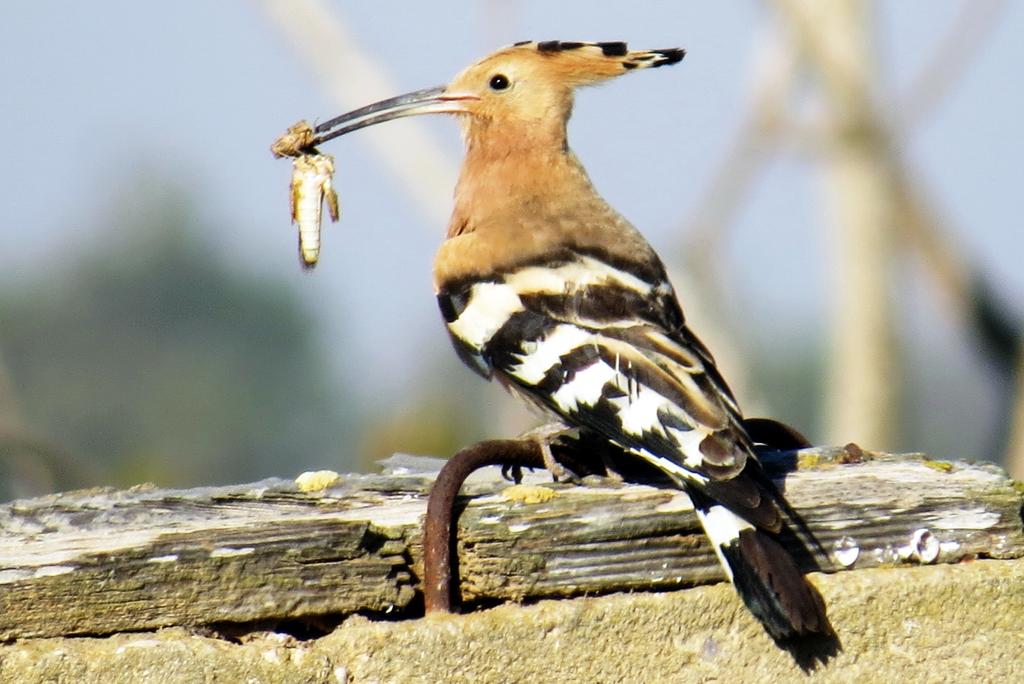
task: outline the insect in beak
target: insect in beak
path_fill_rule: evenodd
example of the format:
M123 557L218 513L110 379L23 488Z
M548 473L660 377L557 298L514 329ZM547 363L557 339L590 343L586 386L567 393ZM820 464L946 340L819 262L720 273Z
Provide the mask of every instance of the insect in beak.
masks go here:
M347 133L369 126L403 117L435 113L466 113L465 101L479 99L473 95L447 92L446 86L438 86L383 100L336 117L313 128L305 121L298 122L272 144L271 150L276 157L293 157L293 173L290 196L292 219L299 229L299 248L300 260L304 268L309 269L316 265L319 258L323 205L327 205L328 213L333 221L338 221L338 198L333 186L334 158L317 151L316 146Z

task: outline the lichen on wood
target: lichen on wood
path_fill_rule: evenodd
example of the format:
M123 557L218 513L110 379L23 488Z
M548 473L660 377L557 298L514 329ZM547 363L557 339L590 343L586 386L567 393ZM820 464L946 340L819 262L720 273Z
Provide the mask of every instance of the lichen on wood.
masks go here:
M0 639L149 630L166 626L287 620L312 616L392 613L419 614L415 598L421 573L420 528L437 459L392 459L383 475L342 475L328 488L304 492L291 480L274 479L245 485L177 490L140 487L122 491L103 489L64 493L0 505ZM462 490L458 543L463 601L517 600L681 587L721 579L720 569L703 538L687 496L674 488L587 478L581 486L552 482L542 473L528 474L527 483L549 491L543 496L502 496L508 485L495 468L472 476ZM814 560L824 570L1024 556L1020 493L1001 469L958 462L936 470L921 456L859 455L852 464L847 450L825 448L765 455L766 466L823 547Z

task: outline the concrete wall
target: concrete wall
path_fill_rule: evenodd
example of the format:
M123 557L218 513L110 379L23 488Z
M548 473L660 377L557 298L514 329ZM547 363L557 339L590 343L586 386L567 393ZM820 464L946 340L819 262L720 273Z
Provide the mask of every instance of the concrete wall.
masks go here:
M875 569L811 576L825 598L844 650L828 663L805 675L787 652L780 650L743 608L729 585L721 584L665 593L641 593L541 602L528 606L506 605L465 615L385 622L353 617L324 638L303 642L275 633L252 633L239 643L196 634L180 628L102 638L26 639L0 648L0 681L7 682L295 682L617 682L876 681L939 682L968 678L978 682L1024 681L1024 560L985 560L948 565Z

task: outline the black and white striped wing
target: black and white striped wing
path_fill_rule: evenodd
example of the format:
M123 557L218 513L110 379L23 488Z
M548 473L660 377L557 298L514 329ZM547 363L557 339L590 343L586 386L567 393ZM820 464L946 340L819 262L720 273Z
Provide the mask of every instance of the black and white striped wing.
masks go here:
M671 288L663 274L652 282L594 256L577 255L572 258L528 266L439 292L439 301L455 346L463 360L488 377L493 377L559 417L565 424L587 429L656 465L686 488L712 546L745 603L775 638L829 630L823 604L788 554L771 534L780 531L782 522L772 486L765 480L741 421L740 410L706 350L687 328Z
M670 286L663 277L653 284L593 256L577 255L552 263L530 265L487 281L472 283L442 304L455 345L464 360L485 374L493 374L570 423L591 429L679 478L700 483L731 478L743 470L751 449L741 426L739 408L703 346L688 332Z

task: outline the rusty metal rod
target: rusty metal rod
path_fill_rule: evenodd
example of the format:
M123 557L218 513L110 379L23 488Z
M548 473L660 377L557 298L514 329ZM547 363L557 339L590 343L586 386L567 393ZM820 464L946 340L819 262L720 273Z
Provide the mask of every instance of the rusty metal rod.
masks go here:
M448 460L438 475L429 495L423 533L424 598L426 613L452 612L453 584L454 526L454 503L462 484L471 473L483 467L493 465L529 467L533 468L544 467L542 452L536 440L513 440L484 441L461 450Z
M454 588L458 579L453 576L455 545L453 538L455 530L454 502L462 485L471 473L481 468L494 465L539 468L544 467L542 452L537 441L527 439L486 440L463 449L449 459L439 473L429 495L423 531L423 588L426 613L452 613ZM806 437L792 427L773 419L761 418L744 419L744 426L753 441L772 449L787 450L812 446Z

